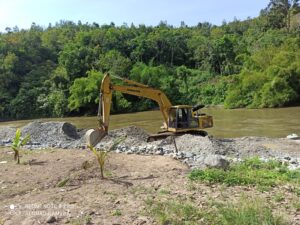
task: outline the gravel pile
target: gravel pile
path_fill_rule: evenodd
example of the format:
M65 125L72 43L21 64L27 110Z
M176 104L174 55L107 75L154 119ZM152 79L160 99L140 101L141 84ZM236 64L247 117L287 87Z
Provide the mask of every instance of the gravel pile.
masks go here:
M2 126L4 127L0 127L0 145L4 145L12 142L13 139L15 135L16 130L17 129L6 126Z
M132 147L137 147L145 145L147 145L147 139L149 135L146 131L138 127L134 126L131 126L127 127L110 131L109 132L101 141L101 142L96 145L96 148L101 149L109 149L113 144L116 141L122 140L122 142L118 145L119 149L121 147L119 146L127 148Z
M82 146L83 140L83 132L78 132L75 126L69 123L63 122L41 122L35 121L25 126L21 129L23 137L27 134L31 135L30 136L30 140L26 146L23 146L26 148L39 149L52 147L57 148L78 148ZM10 145L14 137L16 129L12 128L0 128L0 139L4 145Z

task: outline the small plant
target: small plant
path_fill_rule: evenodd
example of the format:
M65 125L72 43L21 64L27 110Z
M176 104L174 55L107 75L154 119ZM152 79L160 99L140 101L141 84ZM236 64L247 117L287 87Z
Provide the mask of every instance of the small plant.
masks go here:
M20 164L20 151L21 147L27 143L30 139L30 135L28 133L23 139L21 136L21 131L22 130L18 129L16 131L15 137L13 141L12 146L11 146L14 152L14 160L17 161L17 164Z
M117 209L113 211L112 214L114 216L121 216L122 214L121 210Z
M122 137L124 138L120 138L113 141L113 143L108 150L108 151L102 149L98 151L96 148L90 145L88 145L88 148L93 152L97 159L98 164L100 168L101 178L104 179L104 171L105 163L108 158L108 155L109 151L113 150L119 143L123 141L126 137Z
M88 148L93 152L97 159L98 164L100 168L101 178L104 179L104 169L105 163L107 159L108 155L108 151L101 150L97 151L98 150L94 147L90 145L88 145Z
M90 215L83 215L75 219L70 220L69 223L72 225L84 225L82 224L87 225L92 224L92 219Z
M57 187L63 187L67 184L70 179L71 178L67 177L65 178L59 182L58 181Z

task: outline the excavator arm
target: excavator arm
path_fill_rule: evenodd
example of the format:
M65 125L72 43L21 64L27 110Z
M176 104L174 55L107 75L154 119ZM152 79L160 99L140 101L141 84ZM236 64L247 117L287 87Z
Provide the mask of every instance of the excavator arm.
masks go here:
M122 82L128 84L128 86L118 85L111 84L111 80L109 74L105 74L104 78L103 78L100 91L99 108L98 114L99 118L99 125L97 130L92 129L87 131L86 135L87 139L87 144L90 145L95 146L108 132L110 113L111 106L112 102L112 91L119 91L128 94L146 98L151 99L158 103L161 112L163 116L165 129L168 125L168 114L170 109L172 105L170 101L167 97L162 91L155 89L143 84L118 77L115 77L122 80Z

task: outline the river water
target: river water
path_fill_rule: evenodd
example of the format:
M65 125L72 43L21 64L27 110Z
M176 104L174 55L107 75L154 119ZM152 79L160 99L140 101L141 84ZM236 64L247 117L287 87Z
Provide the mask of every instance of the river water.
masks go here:
M281 137L285 137L290 134L295 133L300 136L300 107L277 108L273 109L225 109L221 107L204 108L202 112L212 115L214 120L214 127L206 130L210 135L217 137L231 137L254 136ZM157 132L162 125L162 116L160 111L148 111L146 112L142 112L126 114L112 115L110 118L110 129L114 129L132 125L138 126L146 130L151 133ZM97 126L97 117L67 117L65 118L55 118L39 119L43 121L64 121L71 122L79 128L93 128ZM7 126L20 127L33 120L21 120L19 121L1 122L0 126Z

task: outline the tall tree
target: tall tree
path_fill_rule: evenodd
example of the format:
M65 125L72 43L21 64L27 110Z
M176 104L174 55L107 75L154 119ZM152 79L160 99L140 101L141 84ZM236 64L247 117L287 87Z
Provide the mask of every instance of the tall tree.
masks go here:
M279 28L283 28L284 26L289 32L290 28L291 20L291 16L296 13L299 12L300 7L299 6L299 0L271 0L267 8L267 13L271 27Z

